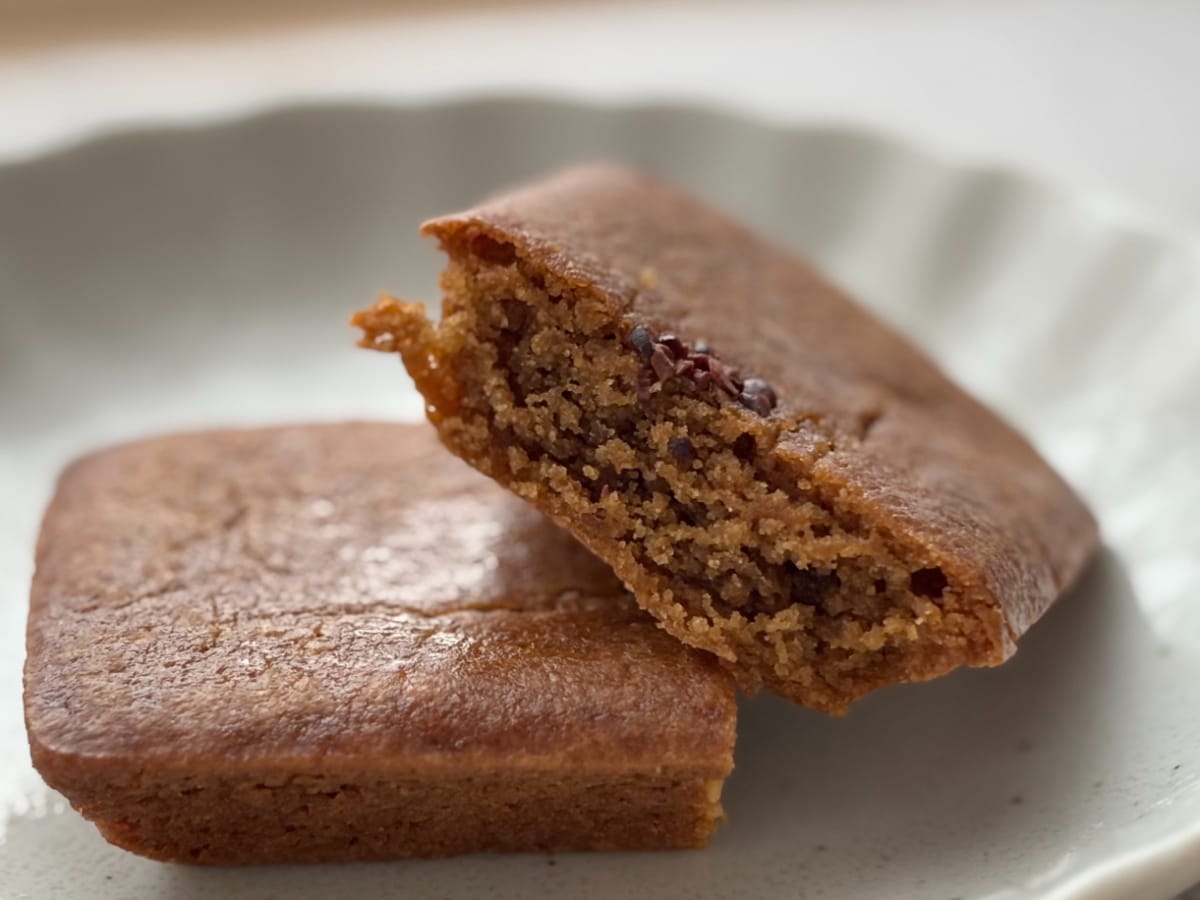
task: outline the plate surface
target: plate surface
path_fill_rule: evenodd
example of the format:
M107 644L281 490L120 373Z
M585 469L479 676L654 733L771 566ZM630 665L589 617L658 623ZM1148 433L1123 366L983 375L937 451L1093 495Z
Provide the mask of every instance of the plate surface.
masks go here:
M1112 210L1009 173L958 166L871 134L826 128L785 130L715 112L671 107L616 109L516 99L409 108L299 108L220 126L113 136L0 170L0 800L0 891L5 897L321 897L339 893L369 897L613 897L1166 898L1200 880L1200 518L1200 254L1195 243L1132 224ZM1014 661L996 670L961 671L936 683L883 690L837 721L764 697L743 704L736 771L725 792L730 821L708 851L672 854L528 856L341 866L198 870L147 862L110 847L29 768L19 697L25 610L34 536L56 472L71 456L105 443L172 428L358 417L418 418L421 404L394 361L356 350L344 317L382 288L433 299L440 256L415 234L418 221L573 159L627 160L686 185L811 258L931 351L951 373L1017 423L1086 496L1101 518L1107 548L1079 585L1029 633Z

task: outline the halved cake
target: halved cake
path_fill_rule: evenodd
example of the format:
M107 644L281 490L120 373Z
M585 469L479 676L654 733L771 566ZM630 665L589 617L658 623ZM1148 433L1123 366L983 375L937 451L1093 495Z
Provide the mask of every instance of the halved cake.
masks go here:
M367 347L401 353L445 445L570 530L609 565L673 636L718 655L748 690L765 685L803 704L833 712L881 685L932 678L961 665L997 665L1014 651L1016 641L1077 575L1098 542L1096 524L1078 497L1015 430L948 380L925 355L803 263L680 191L619 167L593 166L573 170L424 226L448 254L441 322L428 322L422 306L385 298L355 317Z

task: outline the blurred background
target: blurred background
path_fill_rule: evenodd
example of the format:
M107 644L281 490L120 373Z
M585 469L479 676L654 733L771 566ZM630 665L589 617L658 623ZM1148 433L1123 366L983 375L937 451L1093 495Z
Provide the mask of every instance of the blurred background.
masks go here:
M1195 86L1200 83L1200 4L1192 0L807 0L799 2L506 2L499 0L270 0L0 0L0 158L23 155L86 130L127 122L220 115L294 99L399 98L519 90L610 98L698 98L786 119L849 121L900 132L966 157L1019 164L1067 182L1133 201L1159 219L1200 228L1200 118L1195 115Z
M792 238L819 251L828 233L836 237L846 193L833 178L800 196L772 182L752 198L753 166L788 165L793 157L738 153L776 145L713 120L698 129L648 108L631 114L484 111L471 129L471 108L438 114L436 100L515 94L615 104L687 101L774 123L851 125L908 139L947 159L1026 170L1084 192L1090 205L1192 234L1200 232L1199 0L829 0L709 2L561 0L0 0L0 480L11 484L0 526L0 592L21 595L28 581L29 546L56 467L81 449L152 428L368 413L420 415L415 394L403 400L372 354L354 353L344 316L384 286L431 298L440 259L415 236L414 222L496 187L488 163L527 174L547 159L603 145L605 123L644 138L674 133L679 152L660 142L661 155L693 162L691 185L738 211L751 206L793 222ZM1111 336L1125 376L1145 358L1145 311L1178 313L1196 270L1136 235L1113 251L1105 231L1047 200L1050 214L1036 274L1041 291L1012 290L1019 300L1072 289L1094 301L1084 319L1127 313ZM263 110L346 103L428 105L403 121L344 107L329 117L303 110L173 141L169 136L119 139L6 173L1 165L123 130L220 122ZM891 216L858 210L871 240L923 251L921 225L941 209L937 183L913 162L912 197L927 198L924 221L907 197L889 196ZM36 796L14 688L0 692L0 773L0 795ZM1005 299L991 298L1001 324L971 344L943 340L943 359L973 373L986 396L1005 397L1008 369L970 364L984 339L1006 354L1012 330ZM54 822L31 818L0 837L0 876L26 865L26 853L60 840ZM23 607L1 609L0 684L18 685ZM861 160L835 166L818 134L795 153L832 171L876 171L866 137ZM892 295L906 267L882 253L877 279L860 283L868 300ZM992 238L1029 238L1043 206L1019 206ZM1060 355L1070 336L1048 328L1049 316L1025 323ZM537 135L537 151L513 160L518 142L500 139L522 129ZM971 254L943 285L948 297L970 282ZM1189 382L1163 377L1190 422ZM421 166L438 153L451 154L439 183ZM729 179L701 178L705 163L729 159ZM1130 304L1131 284L1162 303ZM1080 261L1090 253L1103 259L1093 280ZM1169 336L1191 353L1196 329ZM1140 493L1141 475L1119 485ZM101 870L79 856L77 870Z

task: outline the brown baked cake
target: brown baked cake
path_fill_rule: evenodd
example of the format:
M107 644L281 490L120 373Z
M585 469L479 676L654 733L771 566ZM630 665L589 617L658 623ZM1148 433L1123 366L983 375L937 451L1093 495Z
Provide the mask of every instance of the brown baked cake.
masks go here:
M369 348L399 352L428 403L429 417L450 449L567 527L606 562L673 636L719 655L748 690L761 684L814 708L836 712L866 692L890 683L928 679L962 665L998 665L1015 650L1015 642L1075 577L1098 542L1095 523L1083 504L1019 434L948 380L921 352L805 265L678 190L616 167L580 168L424 226L449 255L440 325L426 321L423 307L385 299L354 317Z
M351 424L171 436L105 450L73 464L63 476L40 535L28 633L25 709L34 764L112 843L157 859L219 864L392 858L486 851L679 848L704 846L720 817L719 790L730 769L736 715L732 681L713 661L662 633L600 562L542 516L444 452L427 426Z

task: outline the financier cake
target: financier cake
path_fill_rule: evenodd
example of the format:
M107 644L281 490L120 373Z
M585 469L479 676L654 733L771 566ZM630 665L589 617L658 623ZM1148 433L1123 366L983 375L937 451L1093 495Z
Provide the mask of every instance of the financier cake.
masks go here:
M810 707L833 712L884 684L929 679L962 665L995 666L1014 652L1018 639L1077 575L1098 542L1095 522L1075 494L1018 433L948 380L926 356L808 266L680 191L619 167L593 166L575 169L423 226L449 256L440 323L428 322L422 306L384 298L354 318L369 348L399 352L427 402L428 414L447 447L570 530L607 563L672 636L717 655L748 690L763 685Z
M605 566L540 514L447 454L426 425L353 424L202 433L152 439L92 454L65 471L40 533L28 631L25 708L34 765L112 843L157 859L217 864L368 859L491 851L678 848L704 846L720 817L719 790L732 765L735 713L732 681L709 656L685 647L655 626Z

